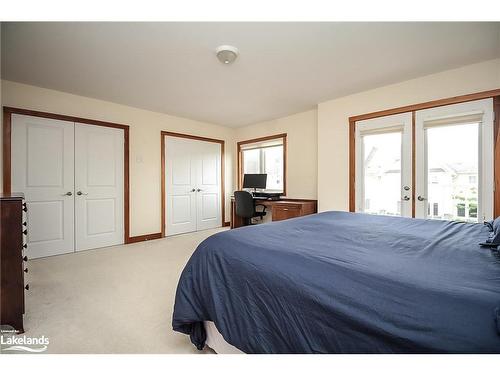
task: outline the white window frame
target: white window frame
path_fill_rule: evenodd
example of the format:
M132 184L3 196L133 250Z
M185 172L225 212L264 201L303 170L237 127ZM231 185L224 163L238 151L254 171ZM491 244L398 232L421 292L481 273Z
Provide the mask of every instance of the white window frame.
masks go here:
M415 112L415 143L416 147L415 154L416 197L422 197L424 201L416 200L415 211L415 217L420 218L427 218L427 161L425 157L427 154L427 139L425 129L425 123L431 121L462 116L482 114L482 120L479 127L479 149L478 208L477 216L479 220L489 220L493 219L494 185L494 136L493 121L494 117L493 106L493 99L489 98L480 100L432 108L418 111Z

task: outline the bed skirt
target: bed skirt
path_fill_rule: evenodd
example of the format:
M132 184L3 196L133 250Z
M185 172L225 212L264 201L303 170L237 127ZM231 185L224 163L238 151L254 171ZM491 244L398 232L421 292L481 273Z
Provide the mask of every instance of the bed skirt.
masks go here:
M217 329L215 325L212 321L204 321L204 325L207 337L206 340L206 345L212 349L218 354L243 354L245 353L230 344L226 342L221 334Z

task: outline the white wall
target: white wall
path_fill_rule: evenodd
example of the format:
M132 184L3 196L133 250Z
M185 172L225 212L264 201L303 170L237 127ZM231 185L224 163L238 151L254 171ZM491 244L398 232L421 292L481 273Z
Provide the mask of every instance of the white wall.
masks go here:
M167 115L66 93L8 81L2 81L2 105L42 111L125 124L130 126L130 235L133 236L161 232L161 187L160 183L161 167L161 141L160 132L164 130L226 140L225 166L226 196L226 221L229 221L229 197L233 190L234 151L234 129Z
M275 120L263 122L240 128L236 128L235 141L242 141L275 134L287 133L287 196L293 198L316 199L317 195L317 112L318 110L314 109L309 111L303 112ZM236 144L234 151L236 156ZM235 180L235 186L237 186L236 179Z
M500 88L500 58L403 82L320 103L318 107L318 190L319 210L348 210L349 188L348 171L348 156L349 146L348 117L413 104L494 89Z

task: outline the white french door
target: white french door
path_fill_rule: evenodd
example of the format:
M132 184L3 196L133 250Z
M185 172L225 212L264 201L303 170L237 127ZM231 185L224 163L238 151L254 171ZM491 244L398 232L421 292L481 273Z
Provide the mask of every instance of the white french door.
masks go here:
M221 227L221 145L217 143L196 140L170 136L166 136L165 143L165 149L166 225L166 235L172 235L212 228Z
M478 222L492 219L494 186L493 167L494 146L493 139L493 99L475 101L414 111L414 125L411 112L356 122L355 142L356 148L356 172L355 181L356 211L374 214L412 216L413 209L416 218L452 220L457 221ZM412 168L412 146L413 142L415 146L414 172ZM412 171L415 176L415 181L412 181ZM414 195L412 191L413 185L415 189ZM412 125L414 136L412 140Z
M12 114L12 159L12 191L24 193L28 209L27 218L28 230L27 241L29 258L36 258L119 244L123 243L123 201L124 135L122 130L89 125L38 117Z
M416 167L416 196L415 209L416 217L423 218L475 222L493 219L493 157L494 153L493 134L493 99L485 99L469 102L433 108L416 112L415 121Z
M411 112L356 122L356 211L375 214L412 217L412 194L411 189L412 185L411 162L412 153L411 149L412 119Z

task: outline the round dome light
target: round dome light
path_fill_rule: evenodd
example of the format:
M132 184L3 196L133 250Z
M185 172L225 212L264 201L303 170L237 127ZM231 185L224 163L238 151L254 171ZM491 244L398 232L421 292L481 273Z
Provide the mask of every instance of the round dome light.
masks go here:
M217 57L221 63L226 64L230 64L234 62L238 56L239 52L237 48L232 46L226 45L222 45L218 47L217 46L216 53Z

